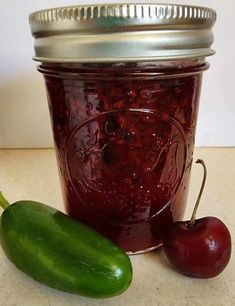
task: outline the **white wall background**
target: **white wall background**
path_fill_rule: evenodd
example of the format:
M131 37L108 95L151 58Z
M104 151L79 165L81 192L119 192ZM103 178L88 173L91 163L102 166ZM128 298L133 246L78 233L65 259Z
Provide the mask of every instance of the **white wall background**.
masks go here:
M28 14L35 10L51 7L85 3L116 2L119 1L95 1L37 0L12 0L8 1L0 0L0 27L1 31L0 44L0 147L5 148L11 147L15 148L28 147L49 147L53 145L46 98L42 76L36 70L36 64L31 60L33 53L33 42L28 23ZM214 29L215 37L214 47L217 52L215 56L209 58L212 67L204 75L196 142L197 146L235 146L235 84L234 80L235 68L235 35L234 31L235 1L229 0L186 0L175 1L167 0L166 3L173 3L192 4L212 7L217 11L218 19ZM125 1L129 3L138 1ZM151 3L143 0L142 2Z

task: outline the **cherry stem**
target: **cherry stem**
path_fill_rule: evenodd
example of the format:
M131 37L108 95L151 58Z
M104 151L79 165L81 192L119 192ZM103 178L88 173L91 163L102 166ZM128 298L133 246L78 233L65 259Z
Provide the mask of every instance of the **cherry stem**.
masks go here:
M207 175L207 171L205 163L202 159L198 159L196 162L196 163L200 163L203 167L204 171L203 178L201 186L196 203L194 207L194 209L189 223L189 227L193 227L193 226L195 223L195 219L198 208L200 201L204 188L206 180Z

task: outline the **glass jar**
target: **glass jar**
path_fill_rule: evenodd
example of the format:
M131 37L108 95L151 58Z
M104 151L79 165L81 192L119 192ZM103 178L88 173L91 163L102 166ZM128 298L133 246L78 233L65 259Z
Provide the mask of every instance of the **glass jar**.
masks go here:
M136 253L151 250L161 245L164 233L172 222L182 219L186 203L192 161L202 73L208 66L204 56L214 53L209 47L212 42L211 28L215 20L214 10L176 5L114 5L110 4L53 9L34 13L30 18L31 25L35 40L36 59L42 62L38 68L43 74L45 79L63 195L68 214L94 228L115 242L129 253ZM65 44L60 51L58 37L62 31L63 35L60 39ZM133 35L140 48L134 51ZM155 13L155 19L150 21L150 11ZM127 13L129 7L129 16L124 16L125 8ZM142 8L141 17L136 13ZM187 45L186 41L191 42L192 46ZM196 37L192 37L192 28ZM152 49L154 42L155 54ZM162 42L163 36L167 42ZM145 39L144 34L150 38ZM131 48L127 50L123 46Z

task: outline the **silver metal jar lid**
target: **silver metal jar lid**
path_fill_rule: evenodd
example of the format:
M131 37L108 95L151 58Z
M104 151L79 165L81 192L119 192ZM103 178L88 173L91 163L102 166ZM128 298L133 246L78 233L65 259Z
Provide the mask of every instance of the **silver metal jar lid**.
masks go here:
M213 9L201 7L182 5L154 4L98 4L96 5L83 5L48 9L32 13L29 18L32 34L35 39L35 60L43 62L106 62L139 61L169 60L197 58L211 55L215 52L211 48L213 41L213 35L212 28L216 19L216 13Z

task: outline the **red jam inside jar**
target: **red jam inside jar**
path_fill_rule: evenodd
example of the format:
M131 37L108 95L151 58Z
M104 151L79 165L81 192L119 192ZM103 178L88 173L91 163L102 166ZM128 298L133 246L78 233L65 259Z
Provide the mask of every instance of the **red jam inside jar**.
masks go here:
M161 245L164 232L172 222L182 218L186 203L192 159L202 73L208 66L203 60L164 62L96 64L41 64L38 70L44 73L46 85L63 194L68 214L94 228L116 243L130 253L137 253L153 249Z

